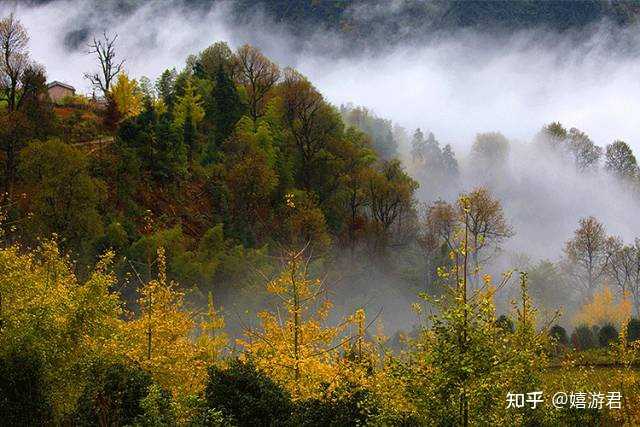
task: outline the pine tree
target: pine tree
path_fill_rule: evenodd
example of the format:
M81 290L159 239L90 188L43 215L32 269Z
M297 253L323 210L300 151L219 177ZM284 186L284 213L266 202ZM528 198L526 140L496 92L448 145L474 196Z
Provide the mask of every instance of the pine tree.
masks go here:
M234 83L222 66L219 66L215 75L215 85L210 98L207 103L207 120L215 125L215 138L216 144L221 145L224 140L231 134L236 123L240 118L244 110L244 106Z
M188 77L184 89L184 94L177 99L174 111L174 126L182 131L183 142L188 149L189 157L192 157L196 149L196 131L198 123L204 118L204 110L202 106L201 96L195 90L192 83L192 79Z

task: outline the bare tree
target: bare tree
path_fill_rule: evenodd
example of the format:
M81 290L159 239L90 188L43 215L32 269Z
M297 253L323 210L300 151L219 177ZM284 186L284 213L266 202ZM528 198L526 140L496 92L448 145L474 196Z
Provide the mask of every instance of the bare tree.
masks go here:
M264 101L267 94L280 78L280 70L277 64L273 63L267 58L257 49L249 45L245 45L238 49L237 57L240 74L240 79L247 91L250 114L255 122L263 113Z
M636 239L633 245L625 245L617 238L610 237L607 241L607 263L606 270L607 276L612 282L616 284L622 294L631 295L636 315L640 315L640 239Z
M424 219L421 221L417 237L417 242L423 251L426 266L425 291L429 291L434 281L437 268L443 266L435 264L440 260L438 255L445 247L447 252L452 252L455 248L455 232L457 221L457 213L454 207L441 199L425 207Z
M29 67L30 63L27 48L29 38L26 30L17 18L16 20L12 12L7 18L0 20L0 54L2 57L0 60L0 92L3 98L7 101L8 109L11 112L17 108L17 100L19 89L19 85L25 70Z
M123 67L125 60L118 62L116 59L115 43L118 36L116 33L111 39L104 31L102 39L98 39L94 36L92 41L89 45L90 51L87 53L96 55L100 64L100 71L95 73L85 73L84 77L89 80L94 88L101 91L106 98L108 94L113 80L119 74Z

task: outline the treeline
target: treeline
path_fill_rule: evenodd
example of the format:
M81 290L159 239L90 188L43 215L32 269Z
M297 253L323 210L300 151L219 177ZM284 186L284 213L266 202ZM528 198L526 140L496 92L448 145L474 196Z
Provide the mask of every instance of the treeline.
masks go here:
M189 58L183 70L168 69L155 81L129 79L115 53L115 38L105 35L90 45L98 60L99 72L86 74L95 87L93 99L76 96L53 105L48 99L44 69L30 60L26 48L27 33L13 16L2 21L4 29L20 36L7 51L11 62L21 63L3 87L5 103L2 113L3 183L6 239L34 245L40 237L55 235L62 249L73 254L83 268L107 249L116 250L118 274L133 273L133 267L148 276L148 261L160 246L167 248L168 273L185 285L238 282L246 275L246 264L265 267L269 253L279 247L312 240L316 255L328 254L329 247L380 258L391 245L405 244L415 220L414 192L418 185L402 168L388 134L376 136L386 128L378 126L371 137L355 124L346 126L339 111L329 104L305 77L291 68L282 69L250 45L232 51L224 42L217 43Z

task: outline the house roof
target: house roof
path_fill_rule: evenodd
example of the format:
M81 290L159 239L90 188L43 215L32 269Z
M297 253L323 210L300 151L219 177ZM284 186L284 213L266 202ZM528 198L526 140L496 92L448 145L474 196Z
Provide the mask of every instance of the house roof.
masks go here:
M75 92L75 88L73 86L57 81L50 82L52 83L47 84L47 88L49 89L55 86L59 86L73 91Z

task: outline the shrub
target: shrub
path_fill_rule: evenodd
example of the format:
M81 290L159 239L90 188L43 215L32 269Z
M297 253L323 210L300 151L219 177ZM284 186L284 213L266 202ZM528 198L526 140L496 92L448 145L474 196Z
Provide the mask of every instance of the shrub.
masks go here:
M296 408L292 424L298 426L335 426L358 425L368 425L372 417L376 415L377 411L376 406L369 391L362 388L347 387L336 391L326 398L320 399L310 399L299 403Z
M498 326L507 332L514 333L515 329L513 322L509 317L503 314L496 319L496 325Z
M609 343L617 339L618 335L618 332L614 326L610 324L606 324L599 330L598 335L598 342L601 347L608 347Z
M562 345L564 346L568 345L568 341L569 342L566 330L561 326L559 325L554 325L549 331L549 335L553 338L554 338L557 343Z
M208 407L220 410L231 423L241 426L262 426L283 425L288 423L292 412L292 403L289 394L280 386L264 374L258 371L251 362L244 362L236 359L230 362L228 367L223 369L215 366L209 367L209 377L205 392Z
M0 358L0 424L9 426L32 425L50 425L52 418L52 408L46 396L46 385L43 379L42 365L40 359L25 351L10 354Z
M628 323L627 326L627 335L629 342L634 341L640 339L640 319L635 318L631 318Z
M149 374L136 366L131 366L120 363L109 363L100 361L93 364L90 370L90 381L86 386L79 400L74 418L77 425L93 425L98 421L103 425L131 425L145 413L144 409L141 405L142 400L146 398L149 393L149 389L153 382Z
M571 337L571 341L573 346L578 350L586 350L591 348L595 348L597 345L592 329L586 325L581 325L576 327Z

